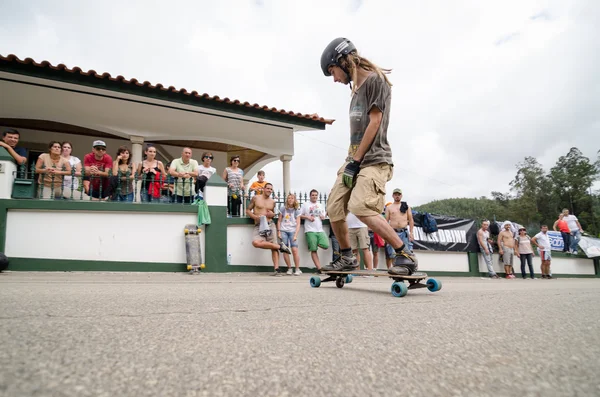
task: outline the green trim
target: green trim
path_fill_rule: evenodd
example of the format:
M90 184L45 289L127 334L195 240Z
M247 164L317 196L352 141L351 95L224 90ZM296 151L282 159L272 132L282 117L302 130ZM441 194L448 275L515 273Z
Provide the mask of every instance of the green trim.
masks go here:
M121 212L140 212L163 213L197 213L197 207L188 204L164 203L135 203L109 202L65 200L41 200L11 199L0 199L0 205L7 209L47 210L58 211L80 211Z
M15 164L16 164L15 160L5 148L0 146L0 161L9 161Z
M577 274L554 274L553 272L553 277L558 278L595 278L595 275ZM481 272L478 276L485 278L489 278L488 272ZM521 279L521 275L520 271L515 271L515 275L517 279ZM497 272L497 275L502 278L506 278L506 273ZM541 279L541 273L534 272L534 277ZM528 270L526 273L529 278Z
M219 175L215 172L208 180L206 183L206 186L214 186L227 187L228 185L226 181Z
M40 259L34 258L17 258L11 257L9 260L9 266L7 270L16 271L115 271L148 272L186 272L186 263L159 263L137 262L103 261L77 260Z
M5 203L14 200L0 200L0 252L4 253L5 251L6 238L7 224L7 209Z
M208 206L209 212L211 219L211 223L205 226L205 243L204 262L206 266L206 271L211 272L230 272L227 262L227 206Z
M477 276L480 274L479 269L479 264L478 253L474 252L467 252L468 261L469 267L469 275L472 276Z
M317 129L325 130L326 122L304 118L254 107L222 102L202 96L187 95L179 92L165 91L159 88L152 88L148 86L139 86L134 83L125 83L121 81L112 81L106 78L99 78L91 74L87 76L77 73L69 72L65 70L56 70L49 68L42 68L29 64L0 60L0 71L35 77L43 79L64 82L73 84L143 97L150 98L197 107L221 111L241 115L255 117L259 119L280 122ZM144 104L153 106L168 107L163 105L100 94L79 90L4 78L0 78L0 80L52 89L96 96ZM205 113L217 117L234 118L211 113ZM177 108L179 110L197 113L204 113L206 112L194 111ZM238 119L242 121L260 123L255 121Z

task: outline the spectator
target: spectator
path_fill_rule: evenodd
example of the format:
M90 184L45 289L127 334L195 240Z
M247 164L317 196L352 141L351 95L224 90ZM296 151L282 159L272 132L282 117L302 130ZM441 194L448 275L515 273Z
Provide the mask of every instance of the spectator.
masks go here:
M234 217L240 217L240 208L242 201L243 194L245 189L243 178L244 173L243 169L239 168L240 162L240 156L232 156L230 160L230 167L226 167L221 177L228 183L228 208L229 216Z
M519 234L516 239L517 243L515 249L516 256L520 259L521 264L521 268L522 278L526 280L526 274L525 267L526 261L529 267L530 275L531 279L534 279L533 260L534 252L531 245L531 240L529 236L528 236L524 227L522 227L518 230Z
M349 234L350 244L353 254L359 259L359 254L358 249L362 250L366 268L366 270L373 270L373 260L369 248L369 238L367 225L362 222L352 213L348 212L346 219Z
M301 274L297 238L301 225L299 205L295 195L290 193L286 199L286 203L280 207L280 213L278 217L278 223L277 227L278 231L278 236L286 246L291 249L294 261L295 269L295 273L292 273L290 254L284 253L284 260L287 266L287 274L289 275L293 274L297 276Z
M19 131L11 128L4 131L2 141L0 142L0 146L5 148L8 152L14 159L17 165L24 165L27 161L27 152L25 148L19 147L17 145L19 141L20 135Z
M563 211L564 216L563 220L567 222L568 227L570 231L570 250L573 255L577 255L578 254L577 250L578 244L581 238L581 234L584 232L579 222L577 217L574 215L569 215L569 210L565 208Z
M204 188L208 180L217 170L213 167L211 165L214 158L212 152L204 152L202 155L202 164L199 165L198 170L198 176L196 184L196 193L202 192L202 197L204 192Z
M370 246L372 252L373 260L373 269L376 270L378 269L379 257L379 249L385 247L385 241L378 235L374 231L369 228L368 230Z
M414 221L411 208L405 201L401 201L402 197L402 190L398 188L393 190L393 196L394 202L386 205L384 209L385 217L391 227L393 228L397 235L408 249L412 252L413 248L412 241L414 241ZM386 244L386 265L389 270L391 267L393 258L395 258L395 250L390 244Z
M275 236L277 232L275 225L272 220L274 216L275 202L270 196L272 192L272 184L266 184L262 195L257 195L253 197L246 211L246 215L254 220L255 224L253 234L253 239L252 243L254 247L258 248L271 250L273 264L274 266L274 276L280 276L281 274L279 267L279 251L290 254L290 250L283 242L275 243ZM264 233L261 229L260 220L263 215L266 219L269 230Z
M50 152L41 154L38 158L36 164L36 172L39 176L38 182L39 184L39 192L38 197L44 199L62 199L67 192L62 189L63 176L71 174L71 167L69 163L65 158L61 156L61 150L62 146L60 142L56 141L51 141L48 146Z
M571 253L570 246L570 230L567 223L564 219L564 214L560 213L557 220L552 227L554 231L560 231L563 241L563 252L567 253ZM558 230L557 229L558 226Z
M188 147L183 148L181 158L175 159L172 161L169 169L169 174L175 178L174 199L177 203L191 203L194 195L193 192L193 187L197 178L199 165L197 161L191 158L192 156L192 149Z
M71 197L71 193L73 193L73 199L83 199L83 193L79 192L82 167L81 161L78 157L72 156L73 146L71 142L65 141L62 144L62 157L66 159L69 163L71 167L71 175L65 175L63 179L63 188L65 192L69 193L69 197ZM88 199L90 198L86 195L85 195ZM73 174L73 168L75 171Z
M547 234L548 229L547 225L542 225L541 231L532 238L531 241L538 248L538 252L542 261L541 267L542 279L551 279L553 278L550 272L551 258L551 246L549 238Z
M113 167L112 172L114 184L114 201L122 201L133 202L134 196L134 189L133 184L137 168L135 163L131 161L131 157L129 149L125 146L120 146L117 151L116 159L113 163Z
M145 159L139 164L137 173L142 180L142 186L140 190L140 198L142 202L160 201L162 186L166 181L166 173L165 168L162 162L156 159L157 152L155 147L151 145L148 145L145 151Z
M104 141L100 140L93 141L93 151L84 156L84 168L85 172L83 182L85 193L89 195L94 200L99 200L103 201L107 200L111 194L109 179L109 172L112 168L112 157L106 153L106 145Z
M493 254L492 241L490 237L489 227L490 223L488 220L484 220L481 227L477 233L477 237L478 243L488 270L488 274L490 278L498 279L499 277L493 269L492 254Z
M310 201L303 204L301 208L301 219L304 219L305 236L307 241L308 249L310 251L313 262L317 270L317 273L321 273L321 266L317 251L319 247L325 250L329 248L329 242L327 236L324 232L322 222L326 217L325 211L321 204L317 203L318 191L314 189L310 191Z
M265 171L261 170L257 172L257 176L258 180L252 183L249 189L249 194L253 192L256 194L262 194L263 189L266 183L265 178Z
M516 277L513 273L513 264L515 245L515 237L511 229L513 225L507 221L503 225L504 230L502 230L498 236L498 241L499 253L502 257L504 267L507 280L508 279L512 279Z

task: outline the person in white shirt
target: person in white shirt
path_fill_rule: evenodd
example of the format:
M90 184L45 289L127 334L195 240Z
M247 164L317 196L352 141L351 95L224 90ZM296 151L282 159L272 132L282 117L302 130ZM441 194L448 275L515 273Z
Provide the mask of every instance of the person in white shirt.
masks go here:
M353 254L359 259L358 249L362 250L366 267L369 271L373 270L373 259L369 248L370 242L368 231L368 226L362 222L352 213L348 212L346 222L348 227L350 243Z
M540 233L536 234L531 240L531 243L535 245L538 249L538 252L542 261L541 267L542 279L553 279L550 272L551 252L551 246L549 238L547 234L548 229L547 225L542 225Z
M563 211L563 216L564 214L563 220L567 222L568 227L570 230L570 252L575 255L578 254L577 250L578 244L581 238L581 234L583 233L583 230L580 223L579 224L578 218L574 215L569 215L569 210L565 208Z
M201 192L202 195L204 192L204 188L208 180L216 172L216 168L212 167L211 165L214 158L213 154L210 152L204 152L201 159L203 163L198 166L198 175L195 189L197 193Z
M310 191L310 201L303 204L301 208L301 219L304 219L305 236L307 241L308 248L311 253L311 257L318 273L321 273L321 265L317 253L319 247L325 250L329 248L329 243L328 238L323 229L322 222L326 217L326 213L325 210L321 204L317 203L318 191L314 189Z

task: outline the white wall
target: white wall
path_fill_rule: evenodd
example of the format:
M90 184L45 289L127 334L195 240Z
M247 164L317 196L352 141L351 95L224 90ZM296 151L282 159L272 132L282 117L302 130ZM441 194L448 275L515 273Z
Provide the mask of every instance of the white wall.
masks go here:
M232 254L231 265L248 265L272 267L271 251L252 247L252 225L229 225L227 231L228 253ZM419 263L419 270L426 271L437 271L468 272L468 257L466 253L444 252L416 251ZM301 229L298 240L301 267L314 267L314 265L307 247L305 236ZM330 248L326 250L319 249L318 253L321 265L324 265L332 260L332 250ZM380 248L379 255L379 269L386 269L384 250ZM283 255L280 255L280 265L285 266L283 259ZM329 234L329 227L324 225L325 233Z
M5 254L10 257L84 260L93 260L141 262L186 263L184 225L197 223L197 214L161 213L90 212L62 211L41 211L9 210L7 216L6 250ZM204 256L204 226L200 236L202 251Z
M580 258L561 258L553 257L551 261L551 273L554 275L562 274L583 275L594 275L594 265L592 260ZM499 258L499 254L493 254L493 267L495 272L504 273L504 266L498 263ZM541 258L536 254L533 259L534 274L541 274ZM513 262L514 272L518 277L521 273L521 264L520 259L515 256ZM488 272L484 259L482 254L478 254L479 262L479 268L480 272ZM529 274L529 269L526 264L526 273Z

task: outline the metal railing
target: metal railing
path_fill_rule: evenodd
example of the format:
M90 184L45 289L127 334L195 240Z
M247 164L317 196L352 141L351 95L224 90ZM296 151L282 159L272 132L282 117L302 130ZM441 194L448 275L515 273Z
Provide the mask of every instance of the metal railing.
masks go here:
M286 200L288 193L283 192L279 191L273 191L271 197L275 202L275 211L276 215L279 211L279 208L286 203ZM252 197L256 195L256 192L251 192L248 194L244 194L242 202L240 217L246 217L246 209L249 204ZM305 203L310 201L310 194L305 192L294 192L289 192L295 195L298 202L300 206ZM317 201L326 211L327 199L327 194L319 194Z
M29 168L23 165L19 166L16 175L16 183L28 182L34 186L27 198L46 199L59 199L81 201L109 201L189 204L202 195L198 195L199 187L196 178L180 178L160 173L149 177L149 173L125 172L120 171L115 175L111 169L107 169L107 176L101 176L91 173L86 173L85 168L78 174L73 166L70 173L66 173L66 167L62 167L61 173L49 172L43 172L48 167L42 166L42 172L36 172L36 168L33 163Z

